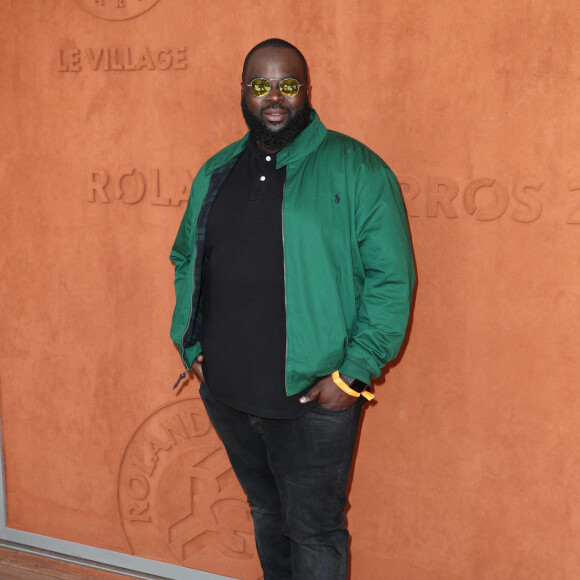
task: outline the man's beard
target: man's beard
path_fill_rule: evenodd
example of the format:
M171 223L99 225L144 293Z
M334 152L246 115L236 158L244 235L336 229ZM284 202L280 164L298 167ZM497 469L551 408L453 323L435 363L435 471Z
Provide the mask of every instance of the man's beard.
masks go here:
M275 151L279 151L294 141L295 139L309 123L310 107L308 99L303 106L294 113L284 107L278 103L271 104L264 110L282 109L286 110L288 119L286 125L278 131L272 131L267 127L263 118L264 109L260 113L260 117L256 116L249 108L242 96L241 103L243 115L252 137L263 147L268 150Z

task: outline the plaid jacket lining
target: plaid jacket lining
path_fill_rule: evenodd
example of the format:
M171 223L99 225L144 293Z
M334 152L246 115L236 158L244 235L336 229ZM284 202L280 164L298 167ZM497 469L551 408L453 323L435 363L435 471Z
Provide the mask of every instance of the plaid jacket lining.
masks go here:
M207 224L211 208L216 197L220 190L223 186L233 167L241 154L241 153L231 159L225 164L214 171L211 177L207 193L201 208L197 222L195 236L196 249L194 269L194 291L192 295L192 305L190 322L184 337L184 347L188 347L200 339L201 333L201 322L200 305L204 260L204 252Z

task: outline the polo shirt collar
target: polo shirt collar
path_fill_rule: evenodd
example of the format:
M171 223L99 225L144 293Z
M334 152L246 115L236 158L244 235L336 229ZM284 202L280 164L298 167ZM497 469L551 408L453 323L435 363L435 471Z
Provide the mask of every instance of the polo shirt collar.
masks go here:
M247 148L248 152L252 155L252 157L258 158L265 159L265 157L270 156L276 158L276 153L269 154L265 152L261 149L259 147L252 136L250 135L247 141Z

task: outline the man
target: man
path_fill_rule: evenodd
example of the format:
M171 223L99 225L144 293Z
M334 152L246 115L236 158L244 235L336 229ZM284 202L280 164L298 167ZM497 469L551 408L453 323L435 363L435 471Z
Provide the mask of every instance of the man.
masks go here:
M193 370L201 383L200 394L251 506L257 547L265 580L301 579L338 580L347 576L348 532L344 524L345 494L363 398L373 397L366 390L371 378L379 376L385 362L395 357L404 338L415 279L406 216L396 178L382 160L358 141L326 129L309 103L309 76L303 55L292 45L280 39L269 39L254 47L246 58L242 71L241 103L249 134L208 159L194 180L188 206L170 256L174 264L177 301L171 332L187 371Z

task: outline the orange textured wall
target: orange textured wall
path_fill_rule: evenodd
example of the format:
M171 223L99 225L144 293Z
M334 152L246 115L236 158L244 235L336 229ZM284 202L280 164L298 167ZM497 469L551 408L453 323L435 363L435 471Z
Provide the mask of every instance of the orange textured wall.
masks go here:
M410 219L419 277L411 334L403 357L377 384L377 403L365 413L351 491L352 580L571 580L580 577L579 365L580 337L580 39L580 13L572 1L506 0L485 3L327 0L293 3L220 0L48 0L34 5L9 0L0 7L2 128L1 175L1 409L9 527L251 580L260 577L248 514L221 447L204 414L192 380L175 393L170 388L182 368L168 336L173 297L169 252L193 175L205 158L245 132L239 108L239 75L246 50L266 37L280 36L300 46L310 62L314 104L326 125L360 139L384 157L400 178Z

